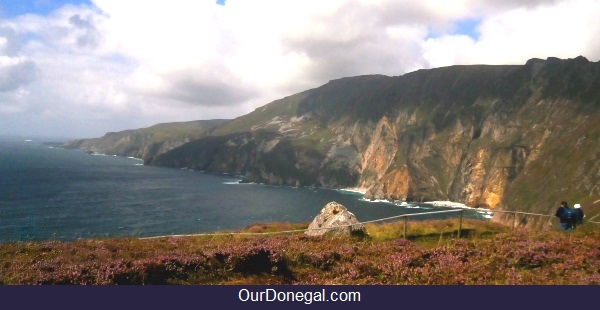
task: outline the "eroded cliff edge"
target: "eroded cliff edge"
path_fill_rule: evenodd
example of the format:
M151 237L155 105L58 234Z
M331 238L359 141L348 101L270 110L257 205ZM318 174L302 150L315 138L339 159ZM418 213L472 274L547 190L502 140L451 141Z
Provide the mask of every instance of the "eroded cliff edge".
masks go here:
M183 122L164 123L145 128L125 130L123 131L106 133L103 137L86 139L80 139L68 141L61 146L65 148L79 149L92 153L100 153L110 155L133 157L142 159L149 158L168 151L196 139L207 136L213 128L230 120L225 119L215 119L211 120L202 120Z
M491 66L486 65L456 66L418 71L395 77L373 75L345 78L331 81L325 85L272 102L248 114L216 127L210 135L145 160L149 164L245 175L243 181L298 186L319 186L329 188L359 188L366 191L366 198L409 201L446 200L462 202L469 206L525 210L549 213L560 199L574 199L594 201L600 199L600 112L600 64L581 57L571 59L532 59L523 65Z
M418 71L395 77L372 75L344 78L273 102L234 120L216 120L161 124L147 128L108 134L101 138L71 141L64 146L109 154L140 157L148 164L244 175L244 181L297 186L319 186L329 188L358 188L366 191L366 198L408 201L451 200L471 206L529 211L551 215L558 201L566 199L583 203L587 208L600 209L599 124L600 73L599 64L579 57L572 59L532 59L523 65L499 66L458 66Z

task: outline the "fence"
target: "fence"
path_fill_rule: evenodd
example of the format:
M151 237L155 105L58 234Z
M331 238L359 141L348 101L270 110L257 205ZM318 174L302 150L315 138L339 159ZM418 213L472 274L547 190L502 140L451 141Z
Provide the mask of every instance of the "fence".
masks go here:
M235 235L266 235L305 232L311 230L322 230L335 229L347 227L353 227L369 223L373 223L387 221L400 218L403 220L403 236L406 240L407 234L408 218L416 216L425 215L445 213L459 213L459 217L457 233L457 237L460 238L462 229L463 215L465 210L475 211L479 211L475 209L458 209L456 210L448 210L425 212L419 213L405 214L384 218L362 222L355 224L343 225L334 227L324 228L303 229L272 232L264 232L246 233L242 232L220 233L205 233L195 234L175 235L171 235L148 237L144 237L139 239L151 239L173 237L204 236ZM487 209L483 212L496 213L504 213L513 214L513 220L511 225L511 229L514 230L516 226L516 221L517 215L527 215L543 217L547 217L552 219L556 216L550 215L516 211L494 210L490 210ZM600 222L591 221L591 219L585 223L600 224Z
M407 234L408 218L412 216L426 215L430 214L441 213L452 213L454 212L459 213L459 217L457 233L457 237L460 238L462 229L463 216L465 209L460 209L458 210L451 210L437 211L418 213L409 214L405 214L394 217L372 221L368 222L373 222L387 220L398 217L403 219L403 237L406 238ZM511 225L511 229L514 230L516 226L516 220L517 214L526 215L530 215L544 217L554 218L554 216L541 214L524 212L516 211L492 210L487 210L486 208L485 212L496 213L506 213L513 214L513 220ZM590 223L596 223L595 221Z
M491 212L498 213L503 213L512 214L513 216L511 227L512 230L514 230L517 222L517 215L529 215L541 217L547 217L552 219L556 216L533 213L524 212L516 211L493 210L491 210L491 211Z

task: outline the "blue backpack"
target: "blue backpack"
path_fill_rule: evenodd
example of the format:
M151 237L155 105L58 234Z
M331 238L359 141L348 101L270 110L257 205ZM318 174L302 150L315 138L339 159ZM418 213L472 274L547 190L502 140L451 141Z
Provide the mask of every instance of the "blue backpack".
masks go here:
M564 211L563 215L567 222L571 223L575 221L575 214L574 210L573 210L569 208L565 208Z

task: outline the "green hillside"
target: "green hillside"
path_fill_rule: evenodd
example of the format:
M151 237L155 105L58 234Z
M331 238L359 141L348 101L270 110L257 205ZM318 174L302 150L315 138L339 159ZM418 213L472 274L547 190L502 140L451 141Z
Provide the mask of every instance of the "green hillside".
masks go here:
M600 143L600 64L579 57L572 59L531 59L525 65L493 66L486 65L456 66L416 71L400 76L368 75L338 79L316 88L277 100L215 128L210 135L152 158L147 164L241 174L245 181L296 186L317 186L329 188L357 188L366 192L365 198L398 201L418 201L449 200L470 206L534 212L551 215L561 200L582 204L591 216L600 213L600 154L597 147ZM529 219L520 225L546 225Z
M66 148L80 149L90 152L96 152L110 155L129 156L144 159L150 158L165 152L183 144L205 136L215 127L228 121L229 120L216 119L212 120L202 120L186 122L178 122L157 124L147 128L134 129L117 132L110 132L99 138L72 140L61 145Z

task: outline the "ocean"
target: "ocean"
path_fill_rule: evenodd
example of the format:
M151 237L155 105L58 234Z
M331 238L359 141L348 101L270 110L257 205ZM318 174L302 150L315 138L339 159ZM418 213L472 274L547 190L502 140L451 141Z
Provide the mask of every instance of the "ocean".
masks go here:
M335 190L316 188L304 188L240 183L241 177L187 170L149 166L145 166L140 159L95 154L49 146L39 141L9 139L0 139L0 243L59 240L66 241L91 238L142 237L204 233L241 229L253 223L278 222L310 222L328 202L335 201L342 204L362 222L371 221L411 213L448 210L453 207L432 206L428 204L400 205L380 201L374 202L364 200L361 193L348 190ZM456 217L455 212L414 217L416 219ZM486 215L467 209L465 217L486 219Z

